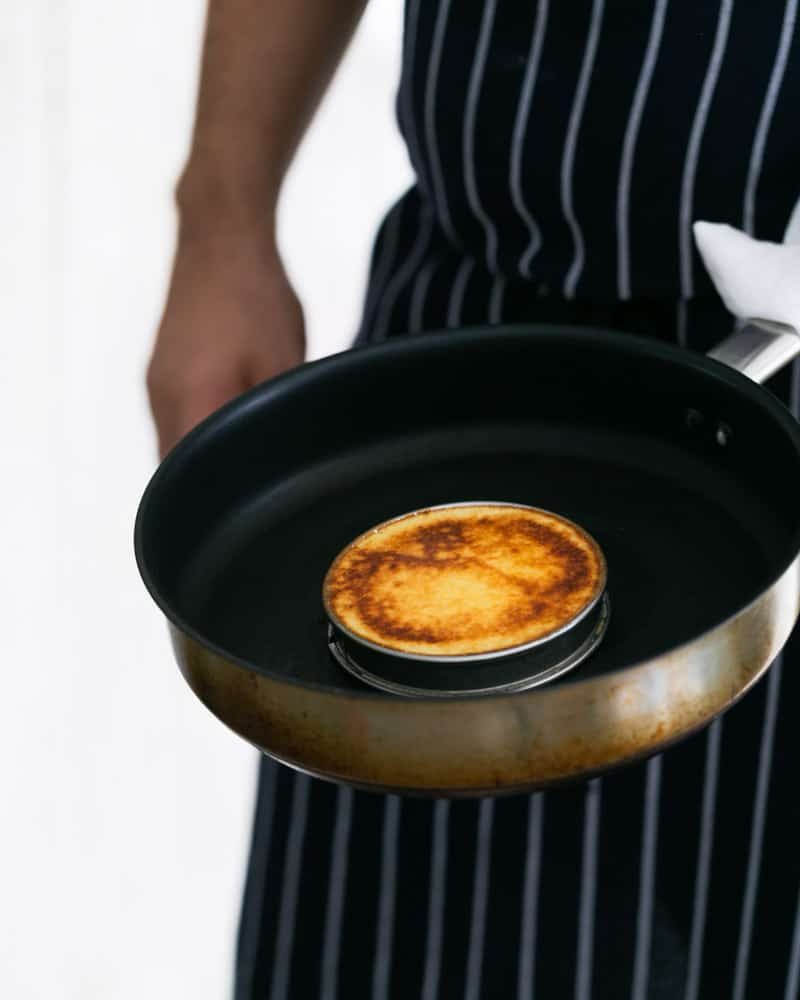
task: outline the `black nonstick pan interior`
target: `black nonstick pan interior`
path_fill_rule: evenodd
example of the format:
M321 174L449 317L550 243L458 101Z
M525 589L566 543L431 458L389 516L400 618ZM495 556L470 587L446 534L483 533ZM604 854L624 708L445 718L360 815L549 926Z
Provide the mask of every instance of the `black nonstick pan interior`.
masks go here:
M432 337L353 352L289 375L235 403L203 425L164 463L143 501L136 538L145 578L173 622L212 646L267 673L345 691L359 686L329 658L321 584L332 558L353 538L379 521L428 505L469 500L520 502L558 512L584 526L605 550L613 612L606 638L591 658L560 682L566 684L639 662L697 637L754 600L788 565L798 548L798 436L793 420L767 392L706 359L646 340L586 330L505 328Z

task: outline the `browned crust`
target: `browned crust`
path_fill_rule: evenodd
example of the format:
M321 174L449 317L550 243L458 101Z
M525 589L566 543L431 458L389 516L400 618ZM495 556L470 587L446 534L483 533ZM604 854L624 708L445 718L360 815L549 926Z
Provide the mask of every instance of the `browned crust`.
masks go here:
M602 555L594 540L574 524L552 514L520 506L484 504L434 508L388 522L357 539L336 558L326 578L323 595L330 614L352 634L383 647L423 655L468 655L506 649L541 639L565 626L593 602L604 585L605 567Z

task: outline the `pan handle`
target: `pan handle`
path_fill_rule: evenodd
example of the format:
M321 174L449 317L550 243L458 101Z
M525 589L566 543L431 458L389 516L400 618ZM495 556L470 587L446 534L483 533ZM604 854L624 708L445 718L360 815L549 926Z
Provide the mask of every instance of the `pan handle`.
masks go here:
M750 319L747 324L711 350L708 356L733 368L760 384L764 382L800 354L800 335L794 327L785 324L759 319Z

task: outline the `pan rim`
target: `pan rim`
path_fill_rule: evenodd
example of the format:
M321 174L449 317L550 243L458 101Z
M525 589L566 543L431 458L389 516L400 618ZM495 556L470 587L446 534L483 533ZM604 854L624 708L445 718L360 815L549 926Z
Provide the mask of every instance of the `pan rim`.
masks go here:
M239 395L204 419L176 444L155 469L144 490L137 509L133 535L135 560L140 576L153 601L170 624L216 656L270 680L332 695L376 701L395 700L390 696L373 691L347 690L336 686L295 678L227 651L190 624L174 608L149 569L144 553L145 525L153 497L163 481L180 469L203 441L254 408L267 404L292 391L295 385L353 362L364 354L383 359L408 353L410 343L421 352L445 349L445 345L465 348L472 343L484 347L488 336L522 340L532 337L553 338L567 337L590 344L605 344L614 349L623 349L699 371L747 395L753 402L765 409L791 439L800 457L800 425L783 403L764 388L731 367L692 350L636 334L630 334L605 328L562 324L520 324L476 325L453 330L429 331L423 336L396 337L376 344L359 345L300 365ZM781 580L800 554L800 525L786 555L756 597L707 630L648 659L635 662L604 674L602 678L617 677L689 648L746 614ZM595 684L597 677L562 681L558 688ZM447 701L450 705L467 699L430 697L425 699L407 698L408 703ZM509 697L500 693L488 693L485 698ZM555 689L545 684L540 693Z

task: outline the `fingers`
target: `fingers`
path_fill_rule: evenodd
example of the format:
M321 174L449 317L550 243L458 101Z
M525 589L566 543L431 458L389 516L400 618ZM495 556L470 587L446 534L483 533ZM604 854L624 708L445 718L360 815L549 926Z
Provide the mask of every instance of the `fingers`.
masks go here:
M158 331L147 375L147 388L162 457L201 420L240 393L302 362L305 343L302 309L276 258L266 269L260 256L241 261L231 270L220 265L208 272L207 262L184 256L177 259L162 321Z
M302 310L294 295L289 295L283 305L279 336L274 328L267 334L261 333L248 358L247 373L250 386L255 386L301 364L305 356L305 326Z
M303 360L302 350L287 353L278 361L274 356L267 353L260 357L253 359L248 369L248 387L254 387L301 364Z
M175 381L165 382L157 372L148 374L147 384L151 408L157 429L159 457L163 458L181 438L208 416L248 387L244 378L235 376L221 377L200 382Z

